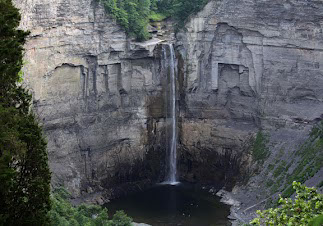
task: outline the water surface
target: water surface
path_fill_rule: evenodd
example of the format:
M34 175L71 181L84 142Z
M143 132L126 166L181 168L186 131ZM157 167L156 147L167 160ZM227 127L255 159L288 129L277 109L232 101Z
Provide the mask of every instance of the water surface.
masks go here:
M158 185L148 190L127 196L111 202L106 205L110 214L114 214L116 210L124 210L128 215L132 217L135 222L150 224L154 226L169 225L198 226L208 226L212 225L221 226L230 225L230 224L226 217L229 215L229 206L223 204L219 202L219 198L212 195L206 191L192 185L182 183L176 186L170 185Z

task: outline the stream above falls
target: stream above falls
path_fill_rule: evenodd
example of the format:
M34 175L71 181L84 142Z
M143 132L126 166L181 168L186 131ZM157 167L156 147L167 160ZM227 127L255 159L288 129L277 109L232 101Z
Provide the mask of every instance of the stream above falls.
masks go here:
M221 226L231 225L227 218L230 212L230 207L224 204L220 203L219 198L200 188L191 184L181 183L175 186L164 184L157 185L147 190L143 191L112 201L104 206L109 210L109 214L113 214L118 210L124 210L131 218L132 216L134 222L146 223L155 226L175 225L192 226L208 226L212 225Z

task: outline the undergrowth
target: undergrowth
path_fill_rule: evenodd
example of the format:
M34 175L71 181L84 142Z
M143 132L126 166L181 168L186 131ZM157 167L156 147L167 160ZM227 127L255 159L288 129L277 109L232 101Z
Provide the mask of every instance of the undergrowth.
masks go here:
M270 188L270 194L274 194L280 191L283 198L287 198L294 194L295 191L292 185L293 181L303 183L313 176L322 168L323 162L323 122L320 122L318 125L314 126L310 133L309 137L300 148L296 151L294 155L290 156L287 163L285 160L279 160L278 156L279 157L283 157L282 153L279 152L273 162L267 166L267 174L272 171L272 178L268 179L265 183L266 187ZM294 164L297 166L290 172L290 167ZM323 187L323 182L320 182L317 187ZM276 202L276 207L278 204Z
M260 130L257 134L252 146L251 151L253 158L256 161L263 162L268 156L269 158L269 149L267 146L268 140L269 142L268 136L261 131Z
M54 226L68 225L79 226L83 225L94 226L132 226L132 219L126 215L123 211L117 211L115 215L110 220L109 218L107 209L97 205L82 204L76 207L75 207L68 201L71 196L64 188L59 188L54 191L51 196L51 201L52 207L49 213L51 224L49 225Z

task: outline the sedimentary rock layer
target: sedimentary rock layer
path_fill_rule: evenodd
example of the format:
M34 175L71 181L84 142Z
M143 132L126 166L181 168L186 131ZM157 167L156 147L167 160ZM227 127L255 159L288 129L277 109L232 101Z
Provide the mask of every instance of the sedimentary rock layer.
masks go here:
M282 134L282 139L275 142L285 142L287 147L290 143L298 143L294 140L284 140L283 135L292 130L297 131L305 137L310 127L323 118L323 23L323 1L311 1L223 0L221 1L212 1L200 12L189 20L184 30L177 34L177 50L183 66L180 80L182 128L181 133L182 154L190 157L190 161L184 156L182 167L185 173L183 177L196 178L203 170L212 180L212 174L222 174L224 178L234 178L238 171L230 163L231 159L242 158L240 170L250 162L245 154L239 155L244 149L245 142L253 134L261 129L266 130L270 133L275 130ZM224 156L224 160L219 163L213 160L213 168L208 156L208 152L213 153L215 160L217 155Z
M143 43L129 42L125 33L95 0L87 0L23 1L19 0L15 2L21 10L22 18L21 28L30 30L31 34L26 45L25 79L33 94L34 102L34 107L44 127L48 140L48 149L53 185L66 187L77 196L84 192L88 192L104 190L108 192L109 188L128 183L140 181L144 184L155 178L151 165L147 164L147 156L151 156L157 170L161 161L154 162L155 157L147 152L162 148L153 145L157 143L156 133L162 133L164 111L163 106L164 96L162 80L160 76L160 59L154 55L154 48L161 40L153 40ZM154 153L157 157L163 154Z
M284 143L289 147L298 143L289 136L282 136L291 131L299 138L304 137L315 122L322 119L323 109L323 5L322 1L290 0L213 0L200 12L189 19L184 29L176 35L175 47L178 64L178 100L180 108L179 119L179 167L181 178L188 181L215 182L230 188L246 173L252 157L243 151L248 150L248 140L261 128L276 136L272 142L273 152ZM34 96L34 108L43 124L48 140L48 148L54 186L64 185L77 196L87 192L104 191L108 197L123 190L129 183L148 184L163 177L165 154L165 94L167 79L162 70L159 40L154 39L144 43L137 43L128 39L123 31L96 0L16 0L17 6L21 9L22 19L21 27L32 31L26 46L25 79Z

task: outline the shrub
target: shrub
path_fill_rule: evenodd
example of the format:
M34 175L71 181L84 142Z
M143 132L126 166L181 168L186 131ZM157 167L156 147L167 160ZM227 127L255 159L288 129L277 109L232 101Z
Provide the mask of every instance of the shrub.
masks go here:
M261 131L260 130L257 134L252 146L251 151L252 155L254 160L257 161L263 162L269 155L269 150L266 146L268 142L268 137Z
M123 27L126 32L130 37L134 37L138 41L144 41L150 38L147 28L150 20L155 21L160 21L168 17L172 17L176 22L177 28L184 26L186 21L189 16L201 10L209 0L138 0L100 0L103 4L107 12L113 16L117 21L119 25Z
M310 225L314 218L318 217L319 215L323 214L323 195L318 193L315 188L308 188L300 183L298 182L293 182L293 187L296 191L296 197L294 201L290 198L284 198L280 197L279 202L281 206L275 209L271 208L267 210L261 211L257 211L259 218L256 218L251 221L251 225L296 225L305 226Z
M139 41L143 41L149 39L149 34L147 30L148 20L149 22L150 8L151 4L150 0L125 0L127 1L119 0L100 0L102 1L107 12L110 13L131 37L135 37Z
M123 211L117 211L111 221L109 218L107 209L97 205L92 205L82 204L74 208L69 201L70 195L64 188L60 188L55 190L51 196L52 208L49 214L51 222L51 225L55 226L66 225L74 225L105 226L130 226L132 223L132 219L126 215Z
M312 130L310 134L310 136L314 139L318 138L323 139L323 120L315 126Z

